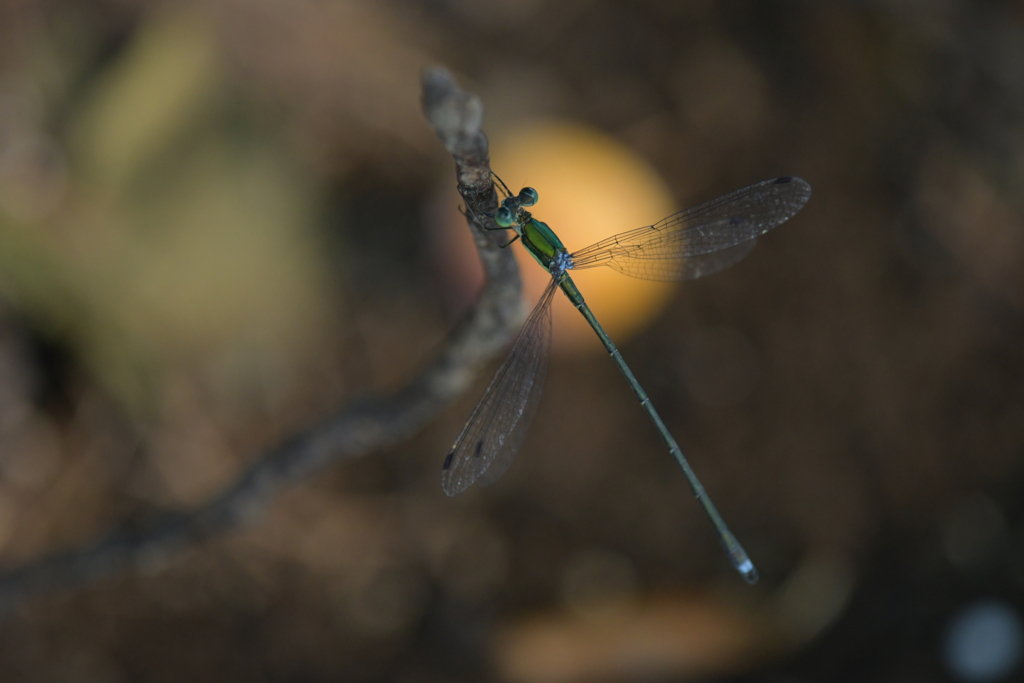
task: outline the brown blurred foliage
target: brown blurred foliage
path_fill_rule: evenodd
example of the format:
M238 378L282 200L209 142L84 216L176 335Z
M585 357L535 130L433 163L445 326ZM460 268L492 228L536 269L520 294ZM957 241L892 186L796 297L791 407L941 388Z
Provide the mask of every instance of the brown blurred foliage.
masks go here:
M616 371L605 359L559 358L552 364L541 414L516 464L498 485L448 500L437 485L440 460L477 396L468 396L437 425L402 446L335 470L286 494L248 528L125 574L28 602L0 623L0 674L7 680L620 680L730 677L734 680L935 680L943 675L939 653L942 621L971 596L996 596L1024 608L1024 510L1019 497L1024 431L1024 14L1020 3L803 3L548 1L214 0L210 2L19 0L0 4L0 550L6 566L88 543L117 523L190 508L225 487L258 453L352 398L398 385L426 361L452 323L432 282L421 219L438 187L452 186L451 163L418 111L419 72L431 64L446 64L485 102L488 131L534 117L576 118L616 136L652 162L686 205L776 174L800 175L815 187L810 204L741 264L715 277L682 286L667 312L623 352L765 577L755 590L733 577L687 488Z

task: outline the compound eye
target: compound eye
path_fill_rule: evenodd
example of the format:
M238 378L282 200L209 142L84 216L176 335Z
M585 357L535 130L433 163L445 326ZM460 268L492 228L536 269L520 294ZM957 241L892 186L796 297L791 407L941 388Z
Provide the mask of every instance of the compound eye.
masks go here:
M533 187L523 187L518 196L518 200L521 206L526 207L532 206L536 204L538 200L538 193Z
M512 226L514 222L514 217L512 212L508 207L502 206L497 211L494 217L497 224L503 228L508 228Z

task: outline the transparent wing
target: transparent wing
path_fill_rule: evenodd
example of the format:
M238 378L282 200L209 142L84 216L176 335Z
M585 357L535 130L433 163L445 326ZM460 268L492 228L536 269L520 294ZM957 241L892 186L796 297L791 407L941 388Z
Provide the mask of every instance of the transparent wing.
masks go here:
M551 333L551 302L558 285L552 280L520 331L507 357L497 371L446 458L442 468L442 488L448 496L456 495L478 481L482 484L492 484L507 470L523 441L539 404L541 389L549 358Z
M618 234L571 254L574 270L606 265L633 277L655 280L679 280L696 278L716 272L740 260L751 250L757 237L786 221L802 208L811 196L811 189L807 181L794 177L780 177L752 185L671 216L653 225Z

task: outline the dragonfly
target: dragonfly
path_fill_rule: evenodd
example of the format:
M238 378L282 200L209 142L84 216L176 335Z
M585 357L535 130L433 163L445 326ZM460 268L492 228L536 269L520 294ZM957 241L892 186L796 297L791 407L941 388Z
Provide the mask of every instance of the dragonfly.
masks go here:
M752 585L758 580L758 572L744 549L732 534L681 450L620 353L590 309L570 276L570 271L605 266L632 277L651 280L674 281L697 278L717 272L739 261L752 250L758 237L788 220L804 206L811 196L811 185L797 177L778 177L757 183L672 215L655 224L617 234L570 254L552 229L526 210L539 202L537 190L525 186L516 196L495 176L504 198L493 217L498 230L514 229L516 234L505 246L519 239L535 260L551 274L551 280L516 337L511 348L445 458L442 467L442 489L452 497L474 484L491 485L508 469L521 446L538 407L550 354L552 321L551 304L559 288L586 319L625 378L669 450L682 469L695 496L709 518L733 567Z

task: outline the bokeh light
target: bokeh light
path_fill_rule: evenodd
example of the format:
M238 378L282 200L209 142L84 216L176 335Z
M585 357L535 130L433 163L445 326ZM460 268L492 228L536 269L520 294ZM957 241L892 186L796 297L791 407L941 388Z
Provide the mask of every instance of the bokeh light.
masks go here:
M949 670L957 679L970 683L982 683L1007 679L1019 665L1024 653L1024 626L1018 613L1010 606L1004 602L988 600L972 603L966 606L950 620L947 628L944 652L944 659Z
M777 3L410 0L144 2L140 0L22 0L0 4L0 566L0 642L3 681L265 680L528 681L1011 681L1019 679L1024 553L1024 11L1014 2ZM499 483L448 499L438 485L440 465L488 374L418 434L388 434L389 446L324 470L247 509L220 535L128 558L126 570L107 574L109 554L65 587L29 597L29 588L60 576L18 569L43 558L99 548L116 556L139 534L163 532L233 487L272 448L350 405L403 389L437 354L480 289L450 159L419 109L422 69L444 65L481 100L495 169L514 191L531 184L541 195L536 211L573 250L768 177L797 174L815 190L808 206L727 271L687 283L645 283L604 268L573 274L763 577L754 589L734 575L676 466L590 329L559 295L545 397L519 457ZM548 276L527 257L520 260L531 304Z
M538 121L494 134L491 140L492 167L515 194L526 185L538 190L539 201L531 212L554 230L570 253L614 234L656 222L673 212L673 201L664 183L647 163L624 145L586 125L569 122ZM617 343L626 342L664 306L675 285L629 278L608 268L575 271L571 274L601 324ZM438 270L458 283L459 290L475 291L480 285L481 271L461 215L446 211L442 230L435 236L448 248L434 247L442 264ZM565 351L602 351L594 332L565 297L558 295L554 305L554 348ZM537 301L551 278L517 242L513 247L524 279L524 296L529 305Z

